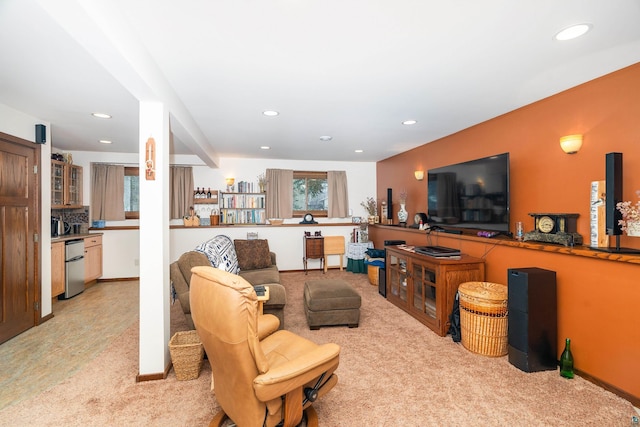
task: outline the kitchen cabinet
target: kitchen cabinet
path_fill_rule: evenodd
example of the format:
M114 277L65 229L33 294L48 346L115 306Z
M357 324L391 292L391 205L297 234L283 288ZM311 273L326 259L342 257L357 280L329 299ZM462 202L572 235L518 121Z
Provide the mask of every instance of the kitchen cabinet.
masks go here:
M64 162L55 160L51 160L51 205L52 209L61 209L82 207L82 187L83 169L81 166L77 166Z
M65 242L56 242L51 244L51 297L53 298L65 292Z
M103 265L102 256L102 235L93 235L84 239L84 250L85 280L85 284L96 280L102 276L102 269Z
M447 336L450 324L449 320L458 286L462 283L472 281L484 281L485 267L483 260L465 255L460 256L459 259L450 259L436 258L389 246L386 249L386 294L388 300L408 313L441 336Z

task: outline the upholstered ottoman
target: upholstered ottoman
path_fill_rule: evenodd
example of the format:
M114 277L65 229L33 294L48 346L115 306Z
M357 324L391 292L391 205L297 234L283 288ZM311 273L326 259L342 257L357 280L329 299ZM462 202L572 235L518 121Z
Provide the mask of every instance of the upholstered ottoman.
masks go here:
M322 326L341 325L347 325L351 328L358 327L360 314L361 298L359 294L345 281L336 279L320 279L305 282L304 289L304 305L306 317L310 329L317 330Z

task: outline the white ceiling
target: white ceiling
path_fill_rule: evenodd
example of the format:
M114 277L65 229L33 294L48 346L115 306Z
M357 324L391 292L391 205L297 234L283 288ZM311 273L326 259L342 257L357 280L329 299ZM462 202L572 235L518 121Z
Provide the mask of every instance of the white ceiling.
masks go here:
M138 100L164 101L170 111L175 154L196 154L213 167L221 157L370 161L380 160L455 132L605 74L640 61L640 3L636 0L446 0L108 0L0 0L0 103L50 122L54 147L65 150L138 152ZM594 25L584 37L566 42L555 41L552 36L561 29L581 21ZM96 110L113 115L111 120L98 120L89 115ZM281 112L277 118L261 115L267 108ZM419 122L411 127L400 122L412 118ZM332 135L333 141L321 142L321 135ZM112 139L112 145L98 144L99 139Z

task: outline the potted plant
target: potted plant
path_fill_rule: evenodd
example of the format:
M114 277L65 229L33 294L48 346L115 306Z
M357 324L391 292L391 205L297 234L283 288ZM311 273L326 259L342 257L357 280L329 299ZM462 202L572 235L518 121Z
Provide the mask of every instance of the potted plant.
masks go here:
M622 216L622 219L618 221L622 231L626 232L627 236L640 236L640 199L634 204L630 201L617 202L616 206L617 210L621 212ZM636 191L636 195L640 198L640 190Z
M368 214L368 223L373 224L379 222L379 218L377 215L377 203L375 199L371 197L367 197L365 201L361 202L361 206L364 207Z

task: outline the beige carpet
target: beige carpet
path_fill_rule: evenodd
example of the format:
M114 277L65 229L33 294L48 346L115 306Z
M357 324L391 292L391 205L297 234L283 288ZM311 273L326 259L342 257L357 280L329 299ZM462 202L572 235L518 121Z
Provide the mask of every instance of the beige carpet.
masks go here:
M510 365L506 357L490 358L472 354L448 337L440 337L378 295L376 288L368 283L367 276L329 270L327 276L312 270L307 277L302 273L284 273L281 280L289 292L285 315L287 328L317 342L336 342L342 347L338 384L329 394L315 404L322 426L451 426L456 425L513 426L627 426L635 412L630 403L580 378L565 381L556 371L527 374ZM165 380L135 384L137 369L137 325L127 330L91 363L60 384L32 398L0 410L0 425L13 426L29 425L50 426L103 425L134 426L206 426L217 409L214 396L209 390L210 369L206 366L197 380L177 382L173 373ZM302 309L302 285L304 280L318 277L340 277L350 282L363 296L360 328L333 327L312 331L308 330ZM172 307L173 329L185 327L179 311Z

